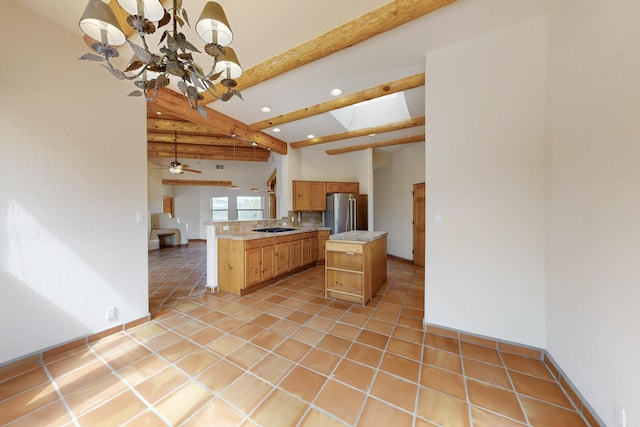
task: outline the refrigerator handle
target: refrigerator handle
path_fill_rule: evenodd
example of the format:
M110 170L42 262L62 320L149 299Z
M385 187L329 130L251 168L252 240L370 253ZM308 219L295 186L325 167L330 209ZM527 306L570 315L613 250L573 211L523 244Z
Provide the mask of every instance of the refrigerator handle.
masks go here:
M356 229L356 211L357 207L355 199L349 199L349 203L350 207L349 212L349 230L351 231Z

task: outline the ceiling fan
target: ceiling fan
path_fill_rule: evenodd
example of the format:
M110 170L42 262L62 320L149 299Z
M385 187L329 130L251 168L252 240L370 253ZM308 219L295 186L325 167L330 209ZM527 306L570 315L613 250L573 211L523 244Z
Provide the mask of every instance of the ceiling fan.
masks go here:
M184 165L179 162L177 158L177 131L174 131L174 161L171 162L169 166L169 172L173 174L181 174L186 171L196 173L201 173L201 171L193 169L190 169L188 165Z

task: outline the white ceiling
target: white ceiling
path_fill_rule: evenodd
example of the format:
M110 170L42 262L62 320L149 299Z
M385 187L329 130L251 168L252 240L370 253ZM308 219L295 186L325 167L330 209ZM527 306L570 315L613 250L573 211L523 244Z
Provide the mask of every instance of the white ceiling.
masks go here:
M442 48L545 12L553 0L459 0L452 4L386 33L242 91L244 102L237 97L226 103L214 102L209 107L248 124L331 100L330 90L337 87L343 90L343 96L425 71L425 53ZM285 51L301 44L389 2L390 0L218 0L224 8L234 33L234 40L231 45L237 53L243 68L248 69ZM88 0L60 0L44 2L40 0L1 0L15 2L78 34L78 43L82 43L78 22ZM278 126L282 131L276 134L269 129L262 130L286 142L302 141L309 133L320 136L346 132L345 128L329 114L324 114ZM323 150L400 138L424 133L424 126L330 143L304 148ZM408 108L412 117L424 116L424 87L405 91ZM184 0L183 7L188 11L191 22L195 23L206 0ZM198 46L203 45L194 33L186 30L187 38ZM110 78L101 67L94 67L96 73ZM262 106L270 106L270 114L259 111ZM199 63L206 69L210 64L204 60Z

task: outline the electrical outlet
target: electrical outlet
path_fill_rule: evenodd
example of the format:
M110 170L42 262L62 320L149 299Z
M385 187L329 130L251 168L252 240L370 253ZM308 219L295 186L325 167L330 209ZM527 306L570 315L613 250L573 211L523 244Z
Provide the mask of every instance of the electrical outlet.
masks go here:
M620 427L626 427L626 411L625 409L620 407L616 404L615 411L617 426Z
M118 315L118 311L116 307L110 306L112 307L107 307L106 312L106 320L109 321L113 321L117 320Z

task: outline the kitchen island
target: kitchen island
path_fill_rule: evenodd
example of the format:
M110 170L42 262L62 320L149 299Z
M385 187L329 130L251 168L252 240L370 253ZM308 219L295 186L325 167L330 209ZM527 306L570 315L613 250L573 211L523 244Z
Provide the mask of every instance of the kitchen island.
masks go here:
M387 232L379 231L365 231L357 230L332 235L326 243L325 256L325 299L330 297L352 302L356 302L366 305L387 280Z
M208 274L215 274L217 278L217 287L221 290L237 295L244 295L288 275L313 266L324 260L324 243L328 237L329 231L325 228L291 228L271 227L262 230L272 229L274 232L252 230L248 229L215 235L215 243L212 237L208 236L208 248L207 252ZM208 266L214 263L218 267L215 273ZM319 255L322 248L322 256Z

